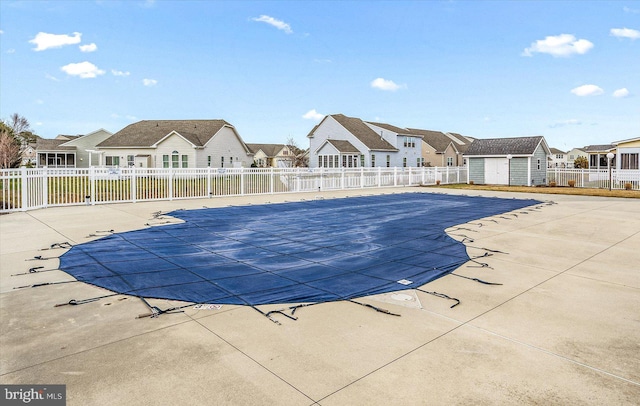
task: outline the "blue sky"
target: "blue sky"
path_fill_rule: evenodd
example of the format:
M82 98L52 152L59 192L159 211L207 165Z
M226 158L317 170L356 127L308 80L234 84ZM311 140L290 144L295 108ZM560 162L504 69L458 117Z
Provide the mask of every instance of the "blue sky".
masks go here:
M132 122L148 119L224 119L233 124L247 143L283 143L292 136L300 146L308 146L306 135L323 115L338 113L399 126L456 132L480 138L544 135L551 146L565 150L640 136L640 1L386 1L35 1L1 0L0 7L0 117L5 119L15 112L27 117L36 133L49 139L59 134L83 134L102 128L115 132Z

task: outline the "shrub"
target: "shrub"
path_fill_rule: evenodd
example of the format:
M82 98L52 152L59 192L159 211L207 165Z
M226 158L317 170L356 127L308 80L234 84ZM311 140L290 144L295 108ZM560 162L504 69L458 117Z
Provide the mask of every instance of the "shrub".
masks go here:
M575 180L570 180L569 179L568 184L570 187L574 187L576 182Z
M632 183L625 183L624 186L625 190L632 190L633 187Z
M474 181L470 180L472 181L469 181L469 185L474 185Z
M552 187L556 187L556 182L552 181L550 183L549 181L549 186Z
M440 180L436 180L436 185L440 185L441 181Z
M574 161L574 168L578 169L580 168L584 169L588 169L589 165L589 163L586 157L582 156L578 156Z

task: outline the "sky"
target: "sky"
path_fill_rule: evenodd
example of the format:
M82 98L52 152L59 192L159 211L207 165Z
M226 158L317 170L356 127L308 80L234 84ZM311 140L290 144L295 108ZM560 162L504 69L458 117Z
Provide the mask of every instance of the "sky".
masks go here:
M35 1L0 0L0 118L7 119L15 112L27 118L36 134L49 139L61 134L85 134L103 128L114 133L135 121L159 119L223 119L234 125L246 143L284 143L292 137L300 147L308 147L307 133L327 114L340 114L397 126L454 132L478 138L493 138L544 135L550 147L565 149L640 137L640 1L212 1L113 0Z

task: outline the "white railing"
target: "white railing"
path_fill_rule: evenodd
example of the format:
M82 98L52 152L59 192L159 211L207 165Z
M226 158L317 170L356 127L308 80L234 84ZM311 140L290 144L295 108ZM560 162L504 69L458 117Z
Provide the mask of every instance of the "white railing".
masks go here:
M557 168L548 168L547 175L548 182L555 182L557 186L568 186L570 182L574 184L574 187L588 188L625 189L629 187L634 190L640 190L640 170L620 170L612 168L610 173L608 169L579 169Z
M58 206L183 199L223 196L256 195L345 189L427 185L434 184L467 183L467 167L381 168L233 168L169 168L91 168L86 169L56 168L18 169L0 170L0 213L29 210L39 208Z

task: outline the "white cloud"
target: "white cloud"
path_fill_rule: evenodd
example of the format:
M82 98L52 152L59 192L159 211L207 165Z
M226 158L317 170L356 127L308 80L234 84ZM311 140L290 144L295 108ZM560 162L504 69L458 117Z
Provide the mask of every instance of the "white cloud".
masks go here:
M7 54L11 54L15 53L15 49L13 48L11 48L6 51Z
M401 88L406 88L406 85L401 85L397 84L391 80L387 80L383 78L376 78L370 83L371 87L387 91L395 91Z
M80 45L79 48L81 52L93 52L97 50L97 46L95 43L91 43L91 44L84 45Z
M570 34L563 34L556 36L548 36L544 39L535 41L530 47L525 49L522 54L524 56L533 56L533 53L544 53L549 54L555 57L566 57L575 54L584 54L593 48L593 43L585 39L576 39L576 37Z
M590 84L586 85L583 85L575 88L571 90L571 93L581 97L588 96L593 96L600 95L604 93L603 89L596 85Z
M58 82L61 80L47 73L46 75L45 73L45 77L50 80Z
M157 85L158 81L154 79L150 79L146 78L142 80L144 86L151 87Z
M628 38L633 40L638 39L640 39L640 31L632 29L626 28L614 28L610 30L610 35L620 38Z
M100 69L95 65L87 61L79 63L72 63L61 67L61 70L71 76L78 76L81 78L94 78L105 73L105 71Z
M115 76L129 76L130 74L130 72L126 71L121 71L113 69L112 68L111 73Z
M568 120L562 121L549 125L549 128L558 128L562 127L578 125L582 125L583 124L580 120L574 119L570 119Z
M266 15L261 15L260 17L250 19L253 21L266 23L278 29L283 31L288 34L292 34L293 32L289 24L285 23L285 22Z
M640 13L640 9L633 9L629 7L625 6L626 7L623 7L624 12L634 14L638 14Z
M32 43L36 45L36 48L32 49L35 51L40 51L52 48L59 48L63 46L68 45L77 44L81 42L81 38L82 34L78 32L74 32L72 36L64 34L53 34L40 32L28 43Z
M314 109L310 110L302 116L302 118L311 120L320 121L324 116L323 114L319 113Z
M618 89L613 92L613 97L618 98L624 98L629 96L630 94L630 92L625 88L620 88L622 89Z

